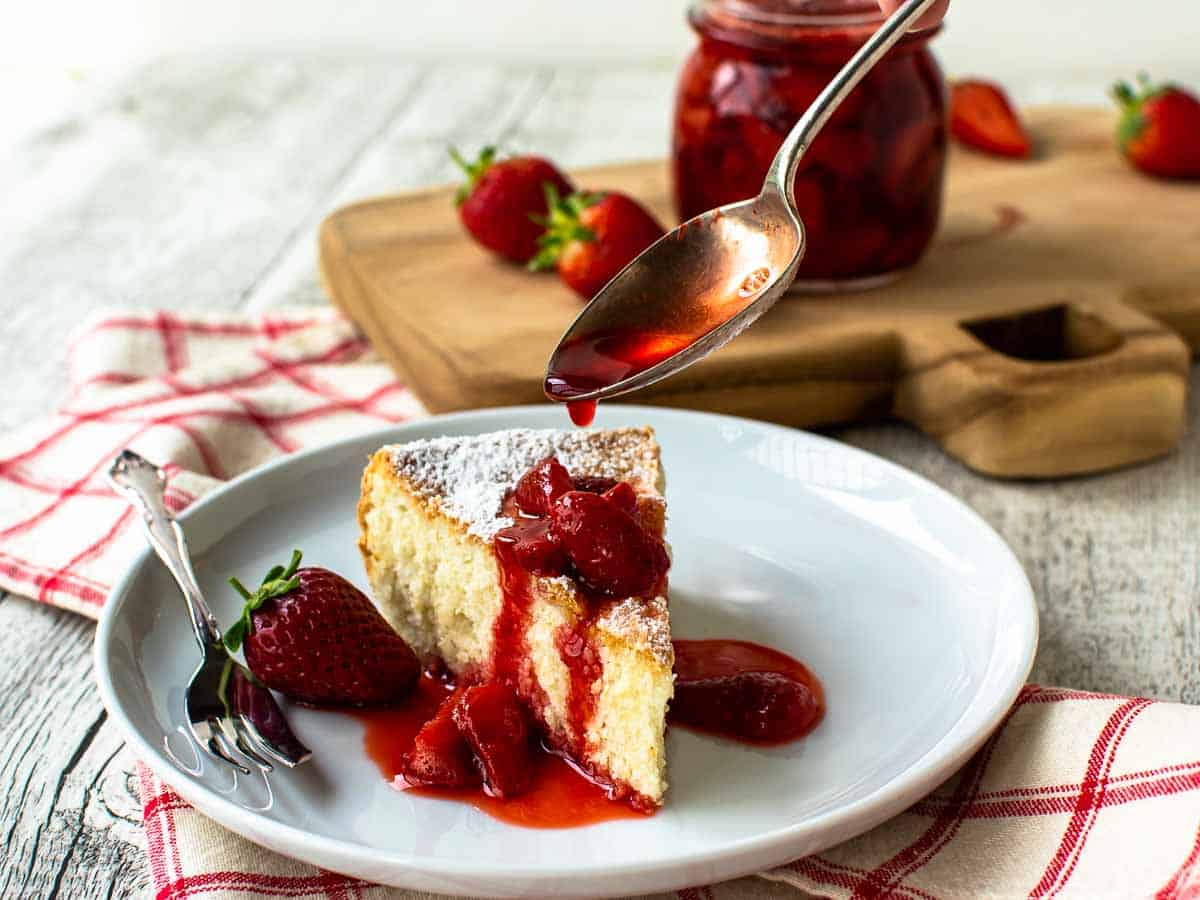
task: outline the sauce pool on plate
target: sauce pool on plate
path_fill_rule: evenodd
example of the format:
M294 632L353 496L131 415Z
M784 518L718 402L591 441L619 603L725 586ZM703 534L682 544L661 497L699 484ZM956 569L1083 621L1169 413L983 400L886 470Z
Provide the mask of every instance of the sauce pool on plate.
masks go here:
M530 790L518 796L505 799L491 796L481 787L459 788L431 788L408 785L400 775L402 758L411 748L417 732L437 711L439 705L453 690L449 683L425 673L421 677L413 697L402 707L386 710L359 710L351 714L364 725L364 750L384 777L400 789L430 798L467 803L501 821L523 827L548 829L576 827L615 819L640 818L644 815L622 802L610 798L607 789L593 781L565 760L540 748L533 755L535 769Z

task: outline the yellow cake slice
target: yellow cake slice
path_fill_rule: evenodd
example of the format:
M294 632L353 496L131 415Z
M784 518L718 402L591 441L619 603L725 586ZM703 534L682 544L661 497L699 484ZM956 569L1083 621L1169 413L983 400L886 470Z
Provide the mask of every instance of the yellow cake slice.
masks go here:
M364 472L359 506L360 546L376 606L425 661L440 660L459 680L506 680L526 700L550 743L635 806L651 808L660 804L667 784L664 739L668 703L673 695L673 660L665 582L649 596L600 600L586 595L569 576L541 577L500 564L495 547L496 534L513 523L506 500L523 474L542 460L553 455L575 479L626 481L637 491L637 516L645 528L661 540L665 523L664 481L658 445L650 428L601 430L508 430L475 436L440 438L386 446L375 452Z

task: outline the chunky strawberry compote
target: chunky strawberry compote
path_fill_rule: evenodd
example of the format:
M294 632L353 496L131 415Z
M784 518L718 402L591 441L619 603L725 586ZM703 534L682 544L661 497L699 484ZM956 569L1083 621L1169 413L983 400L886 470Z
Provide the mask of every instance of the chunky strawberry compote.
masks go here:
M503 565L516 565L536 575L569 576L593 599L639 596L655 591L669 567L669 558L661 540L648 532L637 517L637 496L630 484L592 479L573 481L567 470L554 458L546 458L524 475L515 488L513 498L517 522L497 534L497 551Z
M714 207L755 196L784 137L832 77L878 26L881 14L874 0L700 0L689 14L701 42L682 70L674 122L673 176L678 213L685 220ZM940 213L946 147L945 86L941 71L926 46L933 29L907 36L865 78L835 114L801 161L794 195L809 241L796 283L862 282L910 267L920 258L932 238Z
M779 744L803 737L818 725L824 713L824 697L820 682L802 663L779 651L752 642L729 640L674 640L676 690L669 717L673 725L714 734L752 744Z
M423 673L409 702L394 709L362 710L351 713L364 725L364 749L383 777L397 788L431 798L467 803L508 824L534 828L568 828L621 818L641 818L641 814L626 804L612 799L607 789L582 773L570 761L548 751L535 739L528 747L528 761L522 777L530 782L526 791L503 797L484 787L481 772L454 720L452 701L462 694L436 672Z

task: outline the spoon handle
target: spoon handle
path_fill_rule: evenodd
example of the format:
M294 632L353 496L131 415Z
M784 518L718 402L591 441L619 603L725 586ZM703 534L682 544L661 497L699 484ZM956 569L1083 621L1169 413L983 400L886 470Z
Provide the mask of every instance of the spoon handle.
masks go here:
M835 111L862 79L909 30L911 25L937 0L908 0L889 17L832 79L801 117L785 139L773 161L765 180L764 188L775 187L791 208L796 171L800 161L813 141Z
M202 648L221 643L221 633L196 581L183 531L166 508L164 501L165 475L160 468L127 448L115 459L108 473L109 483L141 513L141 523L148 541L174 578L185 597L195 635Z

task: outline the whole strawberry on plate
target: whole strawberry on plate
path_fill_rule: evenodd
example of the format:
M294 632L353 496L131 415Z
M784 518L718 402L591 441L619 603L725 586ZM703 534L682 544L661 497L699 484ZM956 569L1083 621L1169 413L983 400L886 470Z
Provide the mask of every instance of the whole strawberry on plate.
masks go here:
M539 157L517 157L497 160L495 147L484 147L476 161L469 162L455 149L450 149L450 155L468 177L455 196L462 224L480 244L500 255L520 263L527 263L538 251L538 240L544 230L539 221L548 214L547 186L559 193L568 193L574 190L569 180L550 162Z
M556 190L547 192L550 211L545 221L545 233L539 240L539 252L529 265L536 270L556 268L562 280L578 294L589 300L634 258L665 233L660 224L636 201L622 193L576 193L564 197Z
M1001 87L995 83L979 80L963 80L952 83L951 90L950 131L961 144L992 154L1013 158L1028 158L1032 149L1032 142L1010 101Z
M1139 74L1139 91L1126 82L1119 82L1113 89L1113 95L1122 110L1117 132L1119 148L1132 164L1141 170L1157 176L1172 178L1200 178L1200 99L1179 86L1170 84L1156 85L1150 83L1148 75Z
M250 592L235 578L228 579L245 601L242 615L223 637L231 653L242 647L248 667L260 682L295 701L320 706L389 706L407 697L419 676L419 664L411 648L387 623L363 593L340 575L320 567L298 568L302 555L297 549L287 567L277 566L269 571L256 591Z

